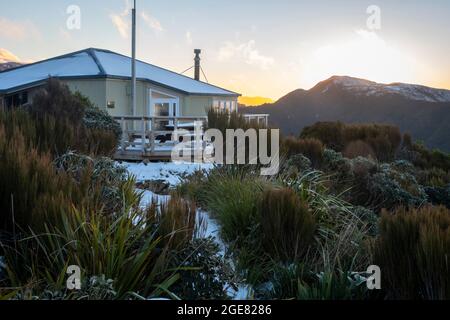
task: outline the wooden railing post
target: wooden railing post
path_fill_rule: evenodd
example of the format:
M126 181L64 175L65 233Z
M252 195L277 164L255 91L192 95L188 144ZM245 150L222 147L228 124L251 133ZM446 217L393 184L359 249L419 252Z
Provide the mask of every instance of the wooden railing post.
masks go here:
M146 126L145 117L142 117L141 121L143 122L141 123L142 129L142 147L141 145L143 154L147 153L146 152L146 139L147 141L146 134Z
M173 137L174 141L178 142L179 138L178 133L178 120L175 116L174 119L174 133Z
M153 130L152 130L149 135L150 145L150 154L152 154L153 155L155 151L155 134Z
M126 140L127 132L126 123L124 117L122 117L120 121L121 121L122 133L121 145L121 149L122 153L124 153L126 149L126 145L127 139Z

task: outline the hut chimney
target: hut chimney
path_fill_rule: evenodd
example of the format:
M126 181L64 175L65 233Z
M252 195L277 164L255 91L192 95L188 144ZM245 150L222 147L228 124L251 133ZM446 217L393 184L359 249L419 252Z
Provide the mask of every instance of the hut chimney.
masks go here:
M200 81L200 77L201 65L200 66L201 59L200 57L201 51L200 49L196 49L194 50L195 56L195 60L194 58L195 64L195 74L194 79L198 81Z

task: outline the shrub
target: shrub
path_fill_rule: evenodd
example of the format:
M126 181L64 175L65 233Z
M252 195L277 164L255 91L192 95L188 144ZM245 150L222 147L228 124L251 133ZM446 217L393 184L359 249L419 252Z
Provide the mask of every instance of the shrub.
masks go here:
M221 225L221 233L226 241L234 242L238 240L243 241L252 234L257 226L257 205L261 197L265 183L259 176L246 173L239 169L226 168L214 170L208 174L207 181L204 188L204 193L201 197L201 202L206 204L206 207L217 219Z
M305 128L300 135L301 138L316 138L323 142L325 146L339 152L349 149L348 152L353 156L365 155L369 152L373 152L377 159L383 161L390 161L394 159L396 153L401 145L402 139L399 129L395 126L375 124L345 124L338 122L320 122L312 126ZM357 154L360 152L364 154Z
M92 154L109 155L113 154L115 150L121 135L121 127L107 113L99 110L85 97L78 93L72 94L69 88L58 80L50 78L46 87L40 90L33 98L32 104L27 108L35 121L33 130L27 129L24 134L30 133L30 137L36 146L43 150L48 150L56 155L60 155L70 150L76 150L85 154ZM22 128L25 127L18 123Z
M122 299L129 298L131 292L145 298L166 296L172 297L169 287L178 279L176 272L169 269L169 251L167 246L163 245L156 226L139 211L130 209L136 204L127 203L122 213L108 217L97 211L80 211L76 210L68 211L61 216L62 222L58 224L45 223L45 231L41 233L35 233L31 230L30 235L20 239L9 245L2 244L5 257L9 282L10 287L25 288L31 283L30 291L40 293L49 288L54 292L65 290L66 269L70 265L77 265L82 269L82 279L88 279L95 275L100 275L113 280L115 299Z
M212 237L205 239L196 239L189 243L189 245L174 253L173 267L179 269L180 280L171 289L177 296L182 297L187 300L205 300L218 299L222 300L228 298L227 291L229 288L235 286L235 277L233 268L227 260L221 256L219 246Z
M279 190L275 189L266 191L263 196L259 209L259 216L261 227L261 234L263 247L265 252L275 259L283 261L295 261L301 258L307 251L313 240L316 229L316 224L308 205L300 200L294 191L285 188Z
M65 288L55 288L50 285L41 291L37 291L36 288L30 288L20 289L18 292L11 296L11 299L16 300L43 300L47 301L72 300L113 300L117 299L117 293L114 288L114 281L111 279L106 279L105 276L93 276L88 279L84 279L81 285L81 290L71 291Z
M426 186L425 191L431 203L435 205L441 205L446 206L449 210L450 208L450 184L445 187L427 187Z
M83 120L84 126L87 128L96 130L101 131L106 131L113 132L118 142L122 135L122 129L119 123L112 118L106 111L102 110L97 107L93 106L88 106L90 107L86 108Z
M248 121L242 114L235 112L222 111L211 108L208 112L208 118L207 129L215 129L221 131L223 138L223 142L222 151L224 158L229 156L234 155L233 163L237 163L239 165L244 165L250 163L253 165L259 165L261 161L259 157L260 151L263 148L262 143L263 141L258 132L259 129L266 129L268 135L265 147L269 155L271 152L272 131L266 127L254 121ZM234 131L235 135L233 141L230 141L228 133L229 130ZM243 140L237 139L242 134L246 135ZM225 160L229 163L229 158ZM245 150L245 154L241 153Z
M125 167L116 164L112 159L104 157L96 158L78 154L74 152L70 152L57 158L54 162L56 169L69 175L75 181L79 184L86 183L88 189L89 195L95 194L95 190L99 190L99 201L105 214L110 214L121 211L124 201L124 196L132 194L128 179L129 175ZM135 202L135 199L130 199L130 201ZM86 172L90 173L86 178Z
M432 167L434 168L420 170L417 166L415 169L415 174L420 184L427 186L436 187L444 187L450 183L450 170L446 171L440 168Z
M324 147L321 141L317 139L299 139L292 137L288 137L284 139L283 138L281 147L283 152L285 153L288 158L295 155L301 154L307 157L312 162L313 166L317 167L321 164L323 159Z
M114 153L117 145L117 139L112 132L108 131L93 129L88 129L80 124L76 124L65 118L57 119L50 115L41 115L37 119L24 110L18 109L6 111L0 109L0 123L4 128L7 136L11 136L14 131L20 131L24 138L26 145L31 148L35 148L39 153L49 153L54 157L61 155L70 150L76 150L80 153L94 155L104 155L109 156Z
M196 223L196 208L193 202L187 201L176 195L173 195L169 200L158 204L158 200L154 199L152 204L147 209L147 216L150 221L155 221L159 226L159 231L162 236L167 235L163 240L171 249L176 249L184 247L193 239Z
M340 122L319 122L314 125L309 127L305 127L300 134L300 138L314 138L320 140L328 148L332 149L336 151L342 151L345 146L347 142L344 136L345 125Z
M396 170L395 165L384 164L380 166L379 171L370 177L368 183L368 190L371 196L371 203L378 208L392 209L398 206L419 206L426 203L428 199L423 187L418 184L414 176L407 172L403 172Z
M434 150L430 151L424 145L419 143L415 143L411 149L417 155L413 162L414 165L424 169L439 168L446 172L450 171L450 154L438 150Z
M405 133L403 136L403 138L402 147L407 149L411 149L413 145L413 141L412 137L409 133Z
M312 170L312 164L310 160L302 154L298 154L291 157L287 160L282 169L282 175L291 176L291 175L296 176L294 175L302 174L308 172Z
M351 271L345 272L337 270L335 271L330 270L316 274L311 272L303 265L292 265L288 266L279 266L275 267L271 280L273 287L267 294L265 298L272 299L286 299L309 300L360 300L367 299L369 295L366 283L366 278L362 275Z
M29 108L31 112L36 118L41 119L45 118L45 116L50 116L58 120L66 120L75 125L81 124L84 114L86 106L85 100L81 99L80 96L72 94L69 88L58 80L53 78L49 78L46 87L37 92L33 98L33 101Z
M450 262L449 258L450 252L450 210L443 207L425 207L420 209L411 209L399 208L392 215L384 210L380 225L380 235L376 242L374 253L375 263L380 266L383 273L384 287L389 298L400 299L450 299Z
M359 157L363 157L375 159L376 157L375 153L370 145L369 146L366 142L359 140L358 140L350 142L343 150L343 155L347 158L351 159Z
M205 186L207 179L206 177L207 175L206 171L202 170L198 170L193 173L182 178L182 179L179 185L177 185L175 192L180 196L192 201L200 205L204 205L204 203L201 203L203 193L204 195Z
M331 149L325 149L324 154L324 159L322 169L326 172L334 173L339 176L340 180L348 178L352 168L351 163L349 159L343 157L342 153L339 153Z
M64 173L58 174L53 165L51 157L47 154L40 154L34 149L29 149L26 145L24 136L17 130L10 136L6 136L4 127L0 124L0 218L0 229L6 231L13 232L16 225L21 229L26 229L30 226L40 225L44 219L52 219L81 199L80 195L83 191L83 186L78 186Z
M355 208L343 200L340 196L336 196L331 193L329 187L330 177L324 176L322 172L313 171L291 180L284 181L285 184L296 191L302 202L307 203L313 215L317 225L316 240L317 244L309 251L306 259L308 268L317 272L321 272L326 269L331 270L335 270L338 268L350 270L350 266L367 268L368 255L365 247L365 243L369 236L370 224L370 219L365 219L358 208Z
M8 126L0 121L0 178L1 182L0 187L0 228L6 231L13 231L16 223L20 230L32 227L38 232L44 221L55 221L61 214L73 206L79 208L86 207L100 209L106 205L111 211L116 209L112 207L122 204L124 194L130 189L129 185L125 187L123 176L113 181L106 176L100 167L105 165L106 159L96 161L96 165L78 166L76 173L72 167L63 168L63 164L57 169L49 152L36 149L31 139L23 134L28 129L35 130L33 126L21 128L14 126ZM16 118L13 114L4 117L13 119L13 123L21 119L26 119L23 124L34 123L28 117L19 111ZM69 155L57 160L58 164L64 158L67 166ZM108 160L110 168L114 167L112 160Z

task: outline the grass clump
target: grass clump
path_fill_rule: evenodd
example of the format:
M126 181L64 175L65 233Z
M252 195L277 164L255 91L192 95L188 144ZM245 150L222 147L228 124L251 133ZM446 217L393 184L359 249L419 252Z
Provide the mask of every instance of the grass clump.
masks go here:
M304 256L314 239L314 235L316 231L316 225L315 220L307 204L302 202L292 190L287 188L268 190L264 192L259 208L259 218L261 222L261 234L264 251L275 259L282 261L294 261Z
M235 169L217 169L208 175L208 179L204 186L204 193L200 197L200 202L205 204L206 208L217 218L221 225L221 232L225 240L232 242L247 236L257 227L256 223L256 219L258 212L258 203L261 197L265 182L257 177L256 174L247 175L244 170L240 169L234 170Z
M304 128L300 136L302 138L315 138L321 141L326 147L339 152L344 152L353 157L374 155L379 161L392 161L400 147L402 142L402 136L399 129L395 126L378 124L346 124L339 122L320 122L312 126Z
M386 293L389 298L398 299L420 299L445 300L450 298L450 259L450 210L443 207L424 207L420 209L413 209L399 208L393 213L383 212L380 227L380 234L375 244L374 251L374 262L379 265L382 271Z
M134 293L144 297L155 297L163 295L170 295L168 288L177 279L176 273L168 271L168 247L163 244L157 228L154 224L148 223L138 211L131 210L131 202L123 210L120 214L113 216L106 216L98 212L85 210L81 211L75 209L61 216L61 224L53 224L45 223L45 232L36 233L31 230L28 236L20 238L9 244L2 244L6 262L8 278L11 286L30 291L34 294L39 294L48 290L55 292L64 292L63 296L71 300L71 294L65 290L66 269L70 265L78 265L82 270L82 278L86 279L95 276L103 276L107 279L111 279L116 299L124 299Z

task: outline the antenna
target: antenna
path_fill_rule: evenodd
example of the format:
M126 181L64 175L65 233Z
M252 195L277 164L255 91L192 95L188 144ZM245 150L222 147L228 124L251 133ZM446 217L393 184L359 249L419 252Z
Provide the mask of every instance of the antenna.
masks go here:
M131 74L132 72L131 94L132 104L132 108L133 116L136 116L137 110L136 89L136 0L134 0L134 6L132 10L132 67Z

